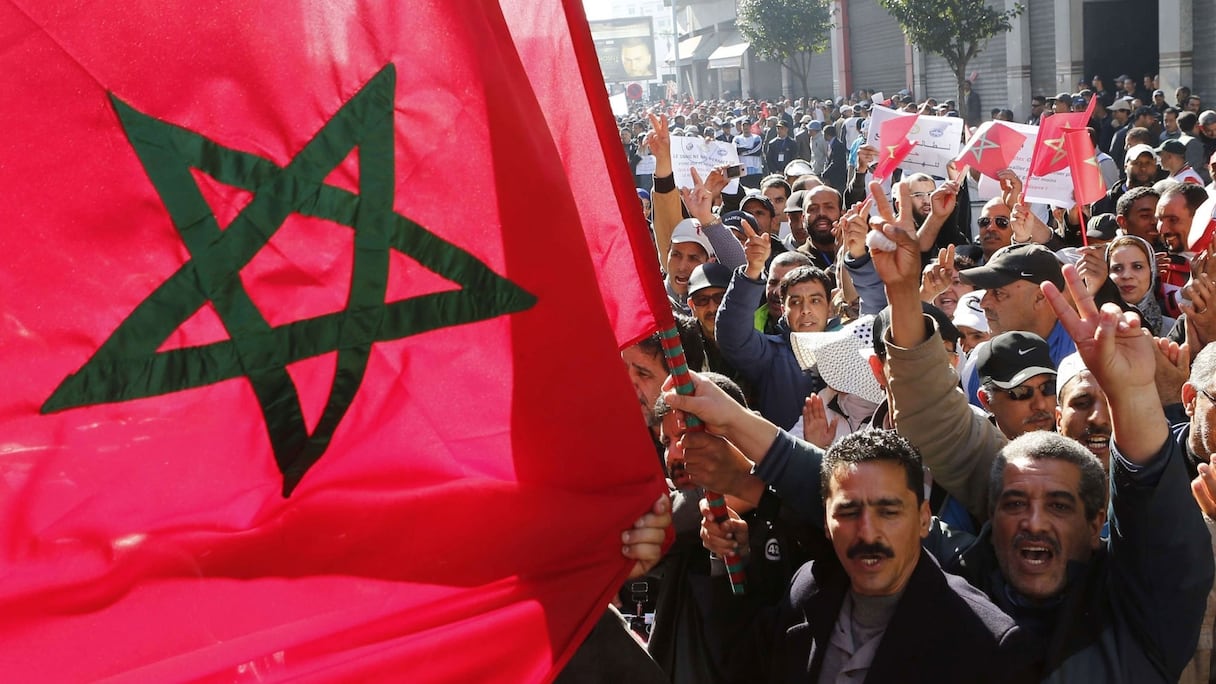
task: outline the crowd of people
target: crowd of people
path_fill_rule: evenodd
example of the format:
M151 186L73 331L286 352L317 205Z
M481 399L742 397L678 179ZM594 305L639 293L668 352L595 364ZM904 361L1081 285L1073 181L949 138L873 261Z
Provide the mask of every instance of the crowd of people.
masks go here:
M639 177L639 193L691 375L691 391L677 392L657 335L621 352L672 491L622 536L624 554L638 562L618 607L645 646L578 654L566 673L596 671L640 681L701 682L1105 682L1212 682L1216 482L1216 343L1216 244L1211 240L1216 114L1183 87L1170 104L1152 79L1118 78L1112 90L1097 76L1074 92L1035 98L1028 123L1094 105L1090 128L1109 190L1105 198L1079 210L1026 205L1017 173L998 173L1000 192L973 212L974 174L951 166L947 177L897 173L888 193L872 176L878 151L865 144L870 92L834 101L716 102L652 108L621 119L621 137L632 162L653 157ZM671 136L700 135L734 144L741 164L693 174L691 187L675 187ZM980 100L967 88L962 102L894 95L884 105L982 124ZM747 591L735 594L722 557L742 557ZM725 494L728 516L710 510L704 492ZM619 620L607 619L594 633L622 631ZM1012 120L1009 110L992 109L987 116ZM674 526L674 541L663 551L667 525Z

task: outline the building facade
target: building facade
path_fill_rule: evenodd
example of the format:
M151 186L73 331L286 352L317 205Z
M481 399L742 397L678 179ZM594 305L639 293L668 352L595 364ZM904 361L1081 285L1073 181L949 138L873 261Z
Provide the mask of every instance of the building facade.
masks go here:
M1010 32L993 37L968 67L985 109L1008 106L1019 120L1028 116L1031 96L1076 91L1078 82L1099 74L1106 78L1108 90L1116 75L1157 75L1170 103L1176 87L1185 85L1204 98L1205 108L1216 101L1216 0L1020 0L1025 9ZM783 95L835 96L863 89L892 93L908 87L919 97L952 98L957 92L954 76L943 58L914 49L906 41L896 21L874 0L834 0L834 22L830 49L814 57L809 93L794 92L801 87L784 69L754 56L735 27L735 0L668 0L662 11L673 14L679 35L678 59L670 55L669 64L678 64L680 91L700 99L739 96L771 99ZM990 6L1011 9L1018 0L990 0Z

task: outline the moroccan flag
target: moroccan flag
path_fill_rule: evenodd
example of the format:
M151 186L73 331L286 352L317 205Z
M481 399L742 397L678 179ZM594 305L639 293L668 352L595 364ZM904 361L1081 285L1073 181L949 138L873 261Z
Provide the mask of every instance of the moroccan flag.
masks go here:
M960 166L968 165L994 180L999 172L1008 169L1024 143L1026 136L998 121L989 121L980 125L954 161Z
M1064 134L1065 140L1065 149L1074 189L1074 198L1078 204L1090 204L1103 198L1107 190L1096 159L1096 153L1088 129L1066 129Z
M908 140L909 133L919 118L917 115L895 117L887 120L882 123L879 136L880 142L879 157L873 173L875 179L880 181L890 177L908 155L917 142Z
M645 285L655 269L619 152L604 143L612 123L578 1L542 7L467 2L357 3L314 2L90 3L13 1L2 8L0 175L10 227L1 233L0 375L7 383L0 405L0 671L6 681L541 681L565 661L621 582L620 532L662 491L661 476L617 347L645 332L661 296ZM546 45L562 51L545 63L561 66L539 83L532 63Z
M1033 152L1029 175L1036 176L1044 176L1069 167L1064 146L1066 129L1083 129L1088 127L1094 109L1094 101L1092 97L1085 112L1079 112L1050 115L1041 123Z

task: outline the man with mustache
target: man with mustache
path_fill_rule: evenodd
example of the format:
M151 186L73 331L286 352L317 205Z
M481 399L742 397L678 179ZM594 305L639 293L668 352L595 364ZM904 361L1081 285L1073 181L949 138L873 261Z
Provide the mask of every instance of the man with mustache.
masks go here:
M976 362L980 384L978 395L982 406L992 414L1000 430L1009 440L1033 430L1054 430L1054 412L1056 408L1056 370L1045 341L1032 333L1016 331L998 335L976 349Z
M924 496L924 473L918 451L892 430L866 430L841 438L822 457L820 481L825 530L835 553L806 564L795 575L784 600L774 609L757 610L752 600L716 602L713 613L720 628L748 629L752 637L732 639L728 667L738 681L858 681L993 682L1036 681L1035 643L983 595L956 576L946 574L921 545L930 532L930 511ZM749 553L748 526L736 517L718 525L703 502L702 536L710 551ZM924 619L933 615L933 629L926 629Z

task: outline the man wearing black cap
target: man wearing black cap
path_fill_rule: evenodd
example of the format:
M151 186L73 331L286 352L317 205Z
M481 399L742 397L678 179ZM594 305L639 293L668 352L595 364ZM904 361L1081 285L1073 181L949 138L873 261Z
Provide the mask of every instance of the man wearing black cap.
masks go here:
M976 352L976 366L980 381L979 395L981 403L994 416L997 426L1005 436L1011 439L1030 431L1054 429L1054 413L1056 406L1055 378L1056 368L1050 357L1046 342L1040 337L1031 333L1016 331L998 335L985 344L980 345Z
M1064 283L1060 264L1053 253L1042 246L1030 244L1015 244L997 251L986 265L961 271L960 278L978 289L987 291L981 302L993 334L1015 331L1031 332L1046 340L1053 363L1058 364L1059 360L1076 350L1075 345L1059 322L1054 312L1039 289L1040 283L1048 280L1062 289Z
M1155 150L1158 161L1161 167L1169 174L1171 179L1179 182L1196 184L1202 186L1204 182L1201 176L1192 168L1186 159L1186 146L1182 142L1172 139L1166 139Z
M1071 93L1065 92L1061 92L1054 97L1052 103L1054 113L1062 114L1071 112L1071 107L1072 97Z

